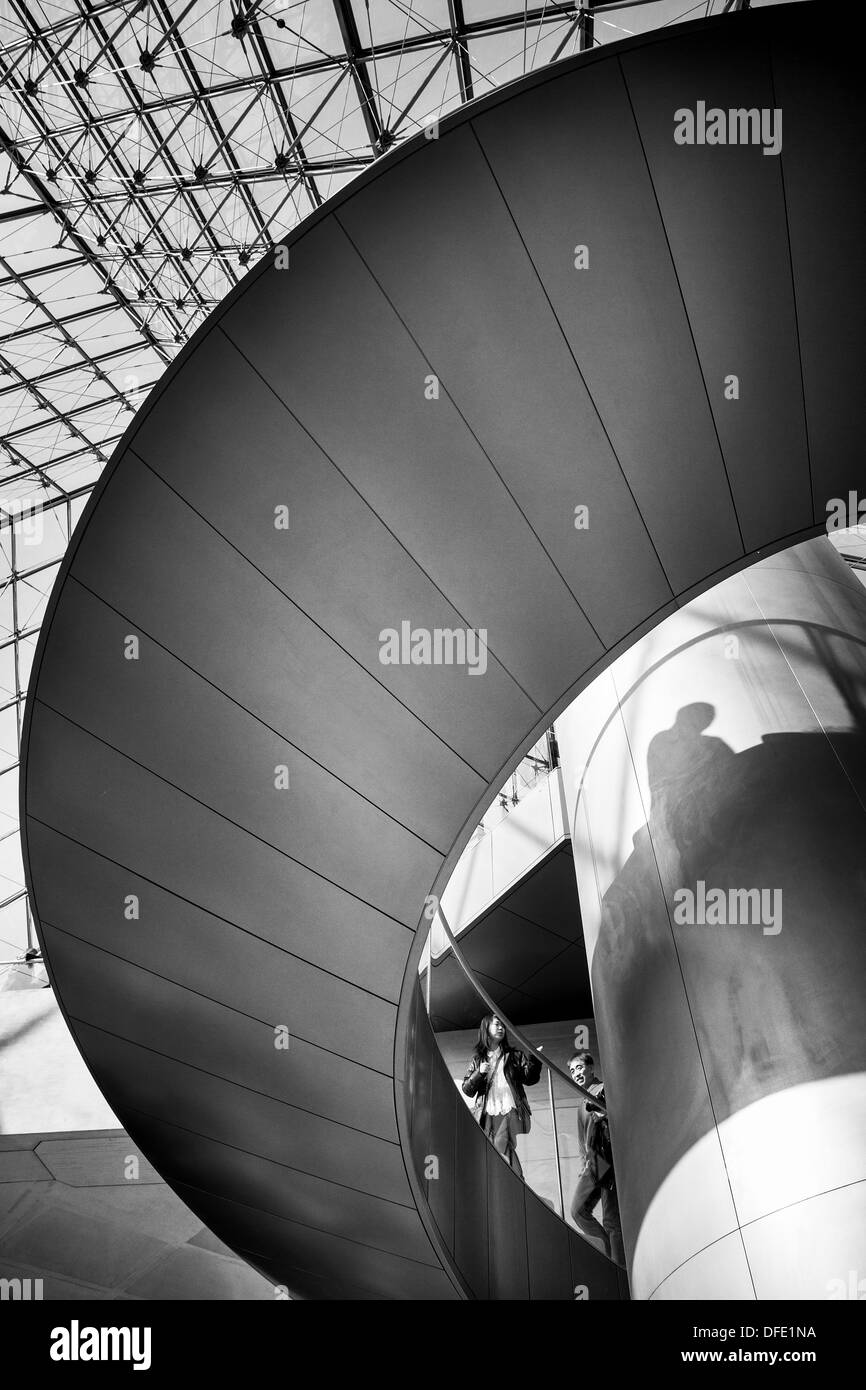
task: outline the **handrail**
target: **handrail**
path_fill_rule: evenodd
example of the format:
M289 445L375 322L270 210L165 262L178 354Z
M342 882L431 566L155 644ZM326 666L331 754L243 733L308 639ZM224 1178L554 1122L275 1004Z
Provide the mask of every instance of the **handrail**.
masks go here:
M606 1104L584 1087L575 1082L572 1077L538 1051L535 1045L505 1015L499 1006L476 979L471 969L465 961L442 908L439 903L438 912L457 961L472 986L489 1008L503 1023L507 1032L516 1039L529 1054L538 1056L540 1061L576 1091L606 1115L607 1111ZM432 959L428 967L428 972L432 974Z
M866 642L847 631L806 619L778 617L767 618L761 617L752 619L737 619L719 624L684 641L646 667L627 689L618 698L612 711L605 720L591 748L583 759L583 770L577 790L570 829L572 833L591 765L601 741L611 724L619 720L621 707L630 699L642 684L673 659L691 648L723 635L734 633L747 628L765 629L785 626L804 629L811 637L813 633L843 638L853 644L866 648Z

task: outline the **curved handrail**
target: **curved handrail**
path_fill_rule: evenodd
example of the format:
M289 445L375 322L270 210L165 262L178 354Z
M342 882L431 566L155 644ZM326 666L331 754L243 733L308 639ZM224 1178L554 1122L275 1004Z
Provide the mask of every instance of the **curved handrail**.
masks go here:
M472 986L489 1008L503 1023L507 1032L518 1041L527 1052L538 1057L542 1064L559 1077L606 1115L607 1111L606 1104L588 1090L577 1083L555 1063L544 1055L505 1015L500 1007L477 980L464 958L440 904L437 909L444 929L452 948L455 958ZM427 968L432 969L432 962Z
M841 638L866 648L866 642L845 630L800 618L773 617L769 619L762 616L754 619L739 619L721 623L684 641L646 667L632 683L618 698L614 708L604 721L589 751L583 760L583 768L575 799L572 820L572 832L590 768L598 748L610 725L618 719L621 708L634 694L643 683L673 659L693 647L709 641L722 635L750 628L766 630L781 626L802 628L810 633L819 633Z

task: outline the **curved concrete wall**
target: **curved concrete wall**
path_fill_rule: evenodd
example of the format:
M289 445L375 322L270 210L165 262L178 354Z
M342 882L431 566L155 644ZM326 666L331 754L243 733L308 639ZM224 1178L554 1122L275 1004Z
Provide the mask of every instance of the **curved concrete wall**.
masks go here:
M43 948L66 1017L111 1106L166 1179L223 1239L300 1296L455 1297L461 1290L409 1155L405 1049L427 894L440 892L492 791L557 710L624 645L728 569L821 526L827 498L859 486L866 407L861 381L863 302L860 72L854 53L812 41L806 9L798 5L664 31L548 69L493 95L385 158L291 235L288 271L265 259L211 317L150 396L105 473L69 549L42 632L29 701L21 795L28 877ZM698 102L785 109L784 148L683 146L673 140L675 109ZM380 632L406 622L416 629L485 629L487 670L380 662ZM740 400L725 401L724 376L740 374ZM589 245L590 270L575 270L575 245ZM589 529L574 529L577 506L589 507Z
M861 1020L866 980L866 875L861 868L866 809L866 591L824 538L760 563L691 603L622 656L557 722L600 1045L611 1115L622 1216L634 1298L825 1298L866 1260L866 1037Z

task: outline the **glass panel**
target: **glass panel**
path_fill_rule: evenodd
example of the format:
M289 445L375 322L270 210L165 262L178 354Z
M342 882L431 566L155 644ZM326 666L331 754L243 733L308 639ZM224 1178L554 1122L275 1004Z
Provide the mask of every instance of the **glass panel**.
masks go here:
M18 729L17 706L12 704L0 712L0 770L4 770L8 766L16 762L18 758Z
M23 639L19 642L19 676L21 684L22 694L26 692L29 681L30 673L38 639L38 633L30 637Z
M52 565L24 579L17 580L18 629L22 632L32 629L41 625L50 592L59 569L59 565Z
M29 946L26 900L22 897L0 909L0 962L9 962L23 955ZM0 966L0 991L7 985L8 966Z
M0 648L0 697L5 701L16 696L15 684L15 649L13 641L9 641L4 647Z
M20 839L17 833L0 840L0 902L6 901L25 887Z
M18 769L17 765L0 776L0 836L5 836L12 830L16 829L18 825Z
M73 531L89 500L89 494L72 499L71 504L72 523Z
M34 502L34 511L23 507L20 518L14 524L16 568L20 574L59 558L63 555L67 542L65 530L65 507L41 508Z
M5 575L0 584L0 636L5 636L11 634L13 630L13 590L11 577Z

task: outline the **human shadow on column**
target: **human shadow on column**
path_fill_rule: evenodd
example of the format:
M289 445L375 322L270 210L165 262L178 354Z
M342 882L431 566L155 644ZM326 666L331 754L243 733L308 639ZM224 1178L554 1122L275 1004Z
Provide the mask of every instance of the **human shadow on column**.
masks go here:
M866 811L866 739L860 732L771 734L736 755L722 740L705 734L715 712L710 704L681 709L672 726L653 737L647 754L652 803L649 820L633 837L634 849L603 898L600 932L592 963L593 997L608 1097L623 1228L636 1233L657 1189L679 1160L713 1125L767 1095L810 1081L866 1070L866 1037L861 1004L866 993ZM764 889L775 895L779 921L724 923L682 921L686 888L699 912L701 882L706 892L720 888L731 905L731 890ZM802 1142L812 1146L819 1166L821 1138L803 1115Z

